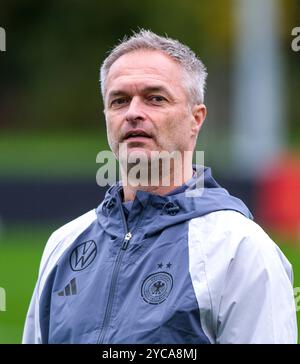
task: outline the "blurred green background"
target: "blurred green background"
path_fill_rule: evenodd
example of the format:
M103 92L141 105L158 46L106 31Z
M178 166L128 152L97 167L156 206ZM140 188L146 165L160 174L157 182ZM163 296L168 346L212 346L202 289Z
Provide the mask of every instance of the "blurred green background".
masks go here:
M205 150L205 161L234 193L235 187L258 216L258 220L283 250L294 267L294 287L300 287L300 218L294 216L293 224L280 225L274 216L264 216L257 206L258 190L263 183L257 179L262 166L248 174L241 168L236 170L231 148L241 130L234 120L238 90L243 87L242 76L236 73L240 61L238 39L245 23L239 12L241 0L216 0L212 2L197 0L159 0L101 2L97 1L29 1L6 0L0 4L0 26L6 29L6 52L0 52L0 286L6 290L6 311L0 313L0 343L20 343L26 313L37 276L40 258L45 244L51 232L77 215L97 206L102 198L95 181L97 169L96 156L98 152L108 148L99 85L99 66L112 46L125 35L139 28L148 28L160 34L166 34L187 44L198 54L208 68L207 98L208 117L199 140L199 149ZM268 91L262 91L262 100L269 100L268 111L280 106L279 126L280 136L271 153L275 160L286 154L298 157L300 148L300 109L298 105L300 77L300 53L291 49L291 30L300 24L300 3L296 0L266 0L267 7L263 10L258 1L248 2L253 4L252 24L253 31L263 22L268 22L274 8L276 21L270 39L276 46L269 51L267 46L249 52L247 59L254 59L255 52L264 55L264 51L280 61L273 65L274 77L280 77L280 86L276 91L277 102L268 97ZM257 141L252 137L249 157L258 147ZM298 203L300 193L296 190L292 203ZM257 66L267 73L267 66L258 62ZM69 195L66 200L58 196L58 191ZM260 89L269 81L262 79ZM243 41L252 36L249 30ZM242 20L238 28L237 18ZM93 195L85 197L93 189ZM300 325L300 310L297 318ZM286 217L291 209L288 205ZM68 187L77 186L75 191Z

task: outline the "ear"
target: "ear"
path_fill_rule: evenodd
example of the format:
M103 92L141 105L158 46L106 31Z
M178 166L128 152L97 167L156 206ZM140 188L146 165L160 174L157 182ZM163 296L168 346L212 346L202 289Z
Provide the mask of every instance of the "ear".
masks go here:
M197 104L199 105L194 105L192 112L193 117L192 126L191 132L193 136L197 136L201 128L206 117L207 111L206 106L203 104Z

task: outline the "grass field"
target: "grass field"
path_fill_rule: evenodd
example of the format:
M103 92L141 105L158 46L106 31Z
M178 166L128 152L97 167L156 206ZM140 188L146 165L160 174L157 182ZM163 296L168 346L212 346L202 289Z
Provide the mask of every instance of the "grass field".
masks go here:
M23 325L26 313L37 276L38 267L44 244L52 230L56 227L52 225L47 227L10 227L0 233L0 287L4 288L6 292L6 312L0 312L0 343L21 343ZM300 287L300 248L297 248L291 244L281 244L280 246L294 267L295 287ZM298 313L298 324L300 327L300 310Z
M10 228L0 234L0 286L4 288L6 292L6 312L0 312L0 343L18 343L21 341L22 329L26 313L37 276L38 271L38 267L42 252L44 243L51 230L47 228L37 228L19 227L15 229Z
M37 177L40 179L48 179L62 177L69 177L73 178L80 177L94 177L98 168L96 161L96 156L100 151L109 149L106 139L106 134L104 129L98 133L49 133L39 134L8 132L1 132L0 139L0 176L4 176L15 177L16 182L17 181L27 177Z

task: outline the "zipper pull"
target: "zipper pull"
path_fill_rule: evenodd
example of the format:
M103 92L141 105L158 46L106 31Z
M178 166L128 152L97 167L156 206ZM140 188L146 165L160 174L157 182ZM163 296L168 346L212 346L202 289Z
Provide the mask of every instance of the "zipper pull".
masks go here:
M125 250L127 249L128 245L129 242L132 237L132 236L131 232L128 232L125 236L123 242L122 249Z

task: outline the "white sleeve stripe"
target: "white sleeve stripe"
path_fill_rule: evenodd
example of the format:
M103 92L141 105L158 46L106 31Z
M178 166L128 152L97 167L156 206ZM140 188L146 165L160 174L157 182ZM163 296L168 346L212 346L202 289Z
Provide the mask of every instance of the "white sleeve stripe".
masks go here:
M210 343L215 343L215 336L213 332L213 318L212 301L209 289L206 273L206 266L204 253L201 246L201 242L199 240L199 221L197 221L201 218L192 219L189 223L188 241L189 247L189 270L200 313L201 326L205 334L209 339Z
M77 237L91 225L96 218L95 210L92 210L87 213L72 221L53 233L48 242L43 255L41 263L39 276L38 295L38 299L39 299L48 276L51 272L59 259L63 254L66 249L75 241Z
M95 210L92 210L85 214L65 225L53 233L50 237L45 247L40 266L39 275L30 304L25 323L22 342L25 343L41 343L41 333L39 319L39 302L42 291L48 276L51 272L58 260L70 245L75 241L77 237L95 221L97 217Z

